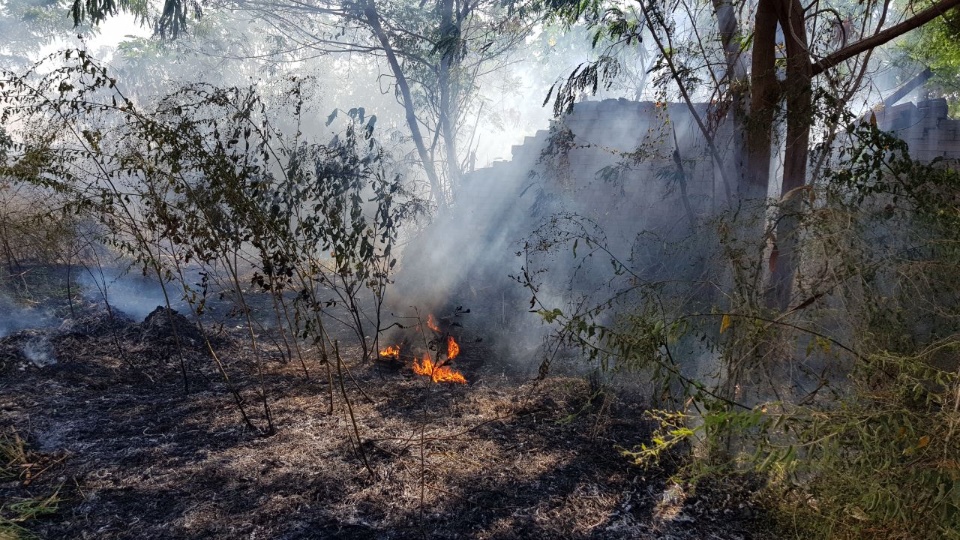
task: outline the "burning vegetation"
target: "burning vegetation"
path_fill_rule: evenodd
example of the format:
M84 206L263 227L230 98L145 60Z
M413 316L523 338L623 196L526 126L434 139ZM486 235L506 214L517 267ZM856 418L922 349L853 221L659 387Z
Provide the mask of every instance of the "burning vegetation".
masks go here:
M412 354L411 368L414 373L421 376L428 377L435 383L451 383L466 384L467 380L463 374L450 366L451 362L460 355L461 349L454 336L442 331L435 317L431 313L427 318L426 326L437 336L428 342L428 349L436 348L436 353L432 354L430 350ZM397 344L388 346L379 351L379 358L384 361L401 362L403 344Z
M429 314L427 320L427 327L431 330L437 333L442 333L436 321L435 317L431 314Z
M400 355L400 345L392 345L394 346L389 346L379 351L379 357L382 359L399 361Z
M431 359L429 353L424 353L421 363L414 359L412 370L418 375L429 377L436 383L445 382L466 384L466 378L459 372L454 370L450 367L442 362L436 363Z
M754 533L756 519L724 493L701 490L684 501L683 520L654 512L669 484L667 476L627 467L610 441L634 441L647 431L639 403L624 402L612 409L593 398L589 383L579 378L559 378L538 383L451 385L422 384L419 377L384 377L374 363L350 364L358 386L345 386L364 439L356 451L345 444L344 414L329 414L315 396L326 386L323 378L304 378L297 363L280 361L279 344L265 344L264 378L282 435L264 438L240 424L236 408L225 407L216 365L203 360L203 345L187 347L188 360L203 374L189 395L182 393L176 358L169 358L175 329L200 333L200 328L163 325L168 314L138 323L105 315L85 316L67 327L45 331L57 363L39 366L18 352L25 337L18 333L0 339L0 502L0 537L20 540L94 537L105 540L136 538L385 538L485 538L644 539L652 523L663 534L679 540L713 537L773 538ZM240 330L221 335L217 349L238 387L251 388L258 376L247 368L255 356ZM356 452L365 450L374 478L358 463ZM340 349L349 358L361 354L358 345ZM377 388L370 402L362 398L360 388ZM3 519L15 520L30 531L8 527ZM118 343L130 362L118 357Z
M452 360L458 356L460 352L460 348L453 336L447 336L447 356L448 360Z

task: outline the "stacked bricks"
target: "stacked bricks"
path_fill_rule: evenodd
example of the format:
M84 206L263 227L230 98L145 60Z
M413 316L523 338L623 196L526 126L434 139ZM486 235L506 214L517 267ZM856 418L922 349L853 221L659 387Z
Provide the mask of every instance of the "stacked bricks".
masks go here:
M941 98L921 101L916 104L906 103L875 112L879 129L890 132L907 143L911 157L916 160L928 162L938 158L949 160L960 160L960 121L948 118L948 108L946 100Z

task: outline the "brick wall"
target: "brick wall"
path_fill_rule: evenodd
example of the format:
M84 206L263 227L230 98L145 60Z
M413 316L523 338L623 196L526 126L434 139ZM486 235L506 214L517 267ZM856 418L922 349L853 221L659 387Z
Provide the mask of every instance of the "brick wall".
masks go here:
M879 128L891 132L908 144L912 158L921 161L931 161L937 157L949 160L960 160L960 121L948 118L948 107L945 99L934 99L911 103L903 103L875 113Z
M574 112L555 121L551 129L539 131L512 149L510 162L497 162L468 176L461 200L471 201L470 206L495 206L485 210L473 209L479 222L502 211L536 214L543 218L551 211L569 211L597 221L620 243L629 242L638 231L645 228L670 230L689 221L688 207L697 215L711 213L724 191L720 176L716 173L701 132L693 123L686 107L678 104L661 104L620 99L578 103ZM505 207L503 197L493 192L509 193L511 200ZM522 198L534 211L524 210L519 202ZM729 140L730 135L721 133L716 138ZM682 203L684 189L689 206ZM500 218L493 222L512 221Z
M439 219L406 248L395 288L400 298L414 298L422 305L468 305L482 312L484 295L494 294L498 311L502 313L503 290L518 291L511 311L526 313L528 300L509 275L518 275L525 260L518 256L533 231L559 212L574 214L597 224L606 245L620 256L628 259L640 231L654 231L666 238L689 232L690 213L706 214L723 191L699 130L689 123L689 111L679 105L619 100L579 103L576 110L513 148L510 161L501 161L465 176L453 211ZM561 284L574 264L559 258L550 277ZM580 269L586 276L610 274L610 263L597 258L603 270ZM688 205L684 205L675 152L683 169ZM569 247L555 256L571 258Z
M463 302L470 305L486 291L493 291L499 300L502 291L517 284L506 276L518 274L523 261L516 256L533 230L558 212L574 213L598 224L612 250L626 258L636 248L637 235L646 230L666 242L688 235L690 215L708 215L724 201L725 189L709 154L702 134L684 105L618 100L578 103L574 112L555 121L553 126L527 137L522 144L513 147L511 161L501 161L466 176L453 213L439 218L405 253L404 275L398 277L398 287L428 304ZM877 113L878 125L906 140L914 157L921 160L960 159L960 121L948 119L946 100L929 100L916 104L906 103ZM714 136L721 152L726 151L733 135L728 128ZM678 168L682 167L688 205L684 204ZM558 260L555 272L561 273L565 263ZM700 106L701 117L707 118L705 106Z

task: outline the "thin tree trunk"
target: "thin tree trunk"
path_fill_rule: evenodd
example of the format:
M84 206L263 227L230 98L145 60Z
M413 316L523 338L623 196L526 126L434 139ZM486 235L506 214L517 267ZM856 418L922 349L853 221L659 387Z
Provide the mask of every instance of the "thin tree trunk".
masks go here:
M724 51L727 68L726 80L731 84L742 79L745 73L745 67L741 59L741 48L736 39L739 32L739 23L732 0L712 0L717 20L718 30Z
M813 122L812 107L812 73L803 16L803 9L798 0L782 0L779 6L779 16L785 37L787 58L786 81L787 136L784 160L784 169L781 194L785 195L806 184L807 163L809 155L809 138Z
M454 83L451 77L456 58L459 39L456 26L453 21L454 13L453 0L443 0L441 4L441 31L439 83L440 102L439 121L444 140L448 181L448 185L451 195L455 194L459 185L460 177L459 162L457 153L455 121L452 96L454 92Z
M432 193L439 210L443 211L446 207L446 201L434 163L426 147L419 125L410 88L401 66L387 35L380 22L380 18L374 0L368 0L364 8L363 14L375 36L382 48L396 80L397 87L401 95L402 103L405 110L405 118L419 156L430 184Z
M667 27L660 14L649 9L641 3L641 9L654 41L667 65L673 79L677 84L679 92L690 114L703 136L716 165L721 165L723 161L715 142L714 134L708 129L693 103L687 88L683 83L679 71L672 58L674 48L670 40L670 33L666 34L667 43L666 44L658 37L655 24L661 28ZM732 188L722 165L719 169L728 204L732 204L733 197Z

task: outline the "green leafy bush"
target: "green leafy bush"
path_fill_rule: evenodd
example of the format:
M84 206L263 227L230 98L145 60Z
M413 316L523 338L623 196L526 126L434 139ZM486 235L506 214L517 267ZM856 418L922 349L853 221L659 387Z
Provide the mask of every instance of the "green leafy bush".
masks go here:
M689 454L682 476L692 483L703 477L760 472L766 479L767 502L777 511L785 535L806 538L960 538L960 342L960 259L958 230L960 175L945 163L920 164L910 159L906 145L866 122L852 122L847 145L799 208L801 258L796 285L799 299L784 313L765 307L761 258L770 256L765 234L757 240L755 224L737 223L737 215L723 215L658 255L669 260L673 253L695 250L708 262L696 276L702 281L652 278L638 269L636 259L615 254L604 246L602 234L580 225L582 217L555 218L540 231L544 237L528 243L526 282L543 320L556 324L561 342L580 350L584 359L612 376L634 370L651 379L651 418L660 425L648 443L620 450L632 463L650 465L680 450ZM557 306L532 253L571 250L576 261L594 257L608 258L615 271L601 294L567 297L568 305ZM722 296L704 295L705 283Z

